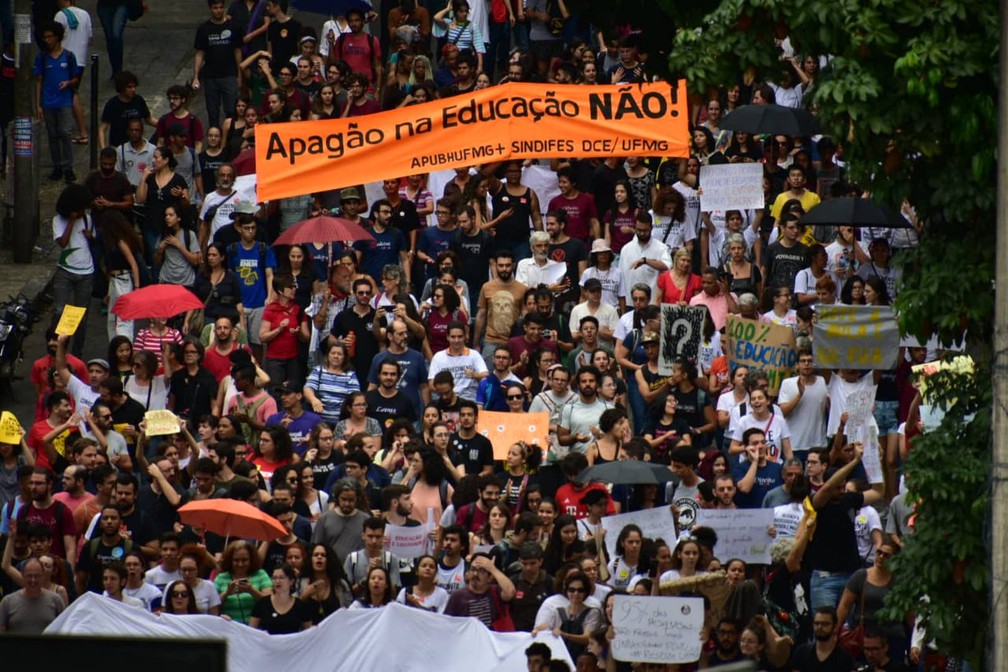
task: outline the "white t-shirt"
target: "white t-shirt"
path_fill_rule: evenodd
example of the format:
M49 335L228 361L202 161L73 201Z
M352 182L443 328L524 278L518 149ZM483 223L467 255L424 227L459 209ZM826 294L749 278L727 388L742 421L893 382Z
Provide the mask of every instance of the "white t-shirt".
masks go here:
M542 602L535 618L535 626L545 625L552 631L561 626L560 610L567 609L570 603L568 598L563 595L551 595ZM596 631L601 625L601 615L602 605L594 597L586 597L584 603L590 612L584 616L584 633L590 633Z
M792 449L796 451L826 446L825 411L829 396L824 378L816 376L814 385L806 385L803 394L787 419L791 435ZM786 403L798 397L798 377L791 377L782 381L778 398L779 403Z
M859 556L869 563L874 562L875 554L875 549L871 534L875 530L883 531L879 514L872 506L863 506L858 512L854 521Z
M208 240L213 240L216 233L221 229L233 225L231 218L238 195L221 195L216 189L205 196L199 215L200 222L204 220L210 208L218 206L210 225L210 231Z
M687 227L684 222L678 221L673 222L671 215L658 215L651 209L652 223L653 221L652 237L672 249L683 247L686 243L696 239L696 228Z
M802 503L798 501L774 507L774 520L773 524L777 531L777 538L792 538L796 537L799 525L804 512Z
M161 590L149 583L144 582L137 588L133 588L123 587L123 593L132 598L140 600L148 611L153 611L153 607L163 605L163 594Z
M439 586L435 586L433 593L427 596L413 595L422 606L422 609L440 614L443 613L450 596L448 592L443 588ZM407 604L406 599L406 588L400 590L395 600L403 605Z
M78 219L71 223L65 218L57 214L53 219L53 241L58 240L64 233L68 225L72 226L72 231L57 263L58 268L76 275L91 275L94 271L94 262L89 246L89 241L84 235L85 228L93 230L94 222L90 215L83 219Z
M193 592L197 609L202 614L207 614L211 609L220 605L221 601L220 596L213 583L204 579L200 579ZM166 586L163 596L163 604L168 604L167 588Z
M165 589L171 583L181 578L180 571L176 569L174 572L167 572L160 564L146 572L144 578L145 582L149 583L161 589Z
M607 271L600 271L596 266L589 266L582 275L579 284L583 287L588 279L594 278L599 280L602 285L602 294L601 299L602 303L611 306L616 310L619 305L619 298L626 294L626 289L624 285L622 273L618 267L611 266Z
M640 568L636 566L631 566L626 563L622 556L617 556L608 565L610 576L608 583L612 588L627 591L631 580L639 573Z
M779 408L775 405L770 417L762 420L755 418L750 412L740 418L732 438L736 441L742 442L744 432L751 428L758 428L764 431L766 441L768 445L768 453L767 458L768 462L782 462L781 445L784 438L790 439L791 434L788 424ZM748 456L744 452L739 457L739 462L748 462Z
M599 328L612 330L614 333L619 321L619 315L614 307L602 301L593 316L599 321ZM591 314L588 309L587 301L575 305L572 309L570 315L570 327L572 331L577 331L580 327L580 320L584 317ZM610 339L603 339L607 341Z
M149 386L141 386L136 383L135 377L130 377L128 381L124 384L124 391L132 398L144 406L146 410L162 410L166 408L167 400L167 391L164 376L157 374L151 381Z
M453 356L447 348L435 354L430 363L428 378L432 386L435 377L441 370L449 370L452 374L454 381L454 391L460 398L475 401L479 381L466 375L466 370L470 369L478 374L488 372L485 361L478 351L466 348L462 354Z
M78 7L71 6L66 8L77 19L77 27L73 29L70 28L65 12L61 10L56 12L54 20L65 28L65 33L62 42L63 47L74 54L79 67L85 68L89 62L88 57L89 45L93 35L92 21L88 12Z
M841 415L847 411L847 397L852 393L866 387L871 387L875 385L872 374L869 372L853 383L846 382L837 374L832 375L828 385L828 390L830 406L826 432L829 437L836 435ZM869 414L868 421L869 428L874 427L877 437L877 425L873 417Z
M436 585L446 590L449 594L466 586L465 578L466 564L464 557L455 567L449 568L444 567L439 560L435 580Z
M748 392L741 402L735 402L733 390L728 390L718 397L716 409L717 412L725 412L729 414L729 421L724 434L729 437L734 436L736 427L741 416L741 406L748 403Z

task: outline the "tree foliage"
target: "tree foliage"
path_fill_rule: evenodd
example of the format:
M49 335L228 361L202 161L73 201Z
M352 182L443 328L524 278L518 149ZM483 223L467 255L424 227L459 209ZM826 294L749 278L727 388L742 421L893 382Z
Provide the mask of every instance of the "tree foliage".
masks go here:
M929 631L951 652L971 660L979 670L987 627L988 578L985 528L991 436L989 347L994 311L995 170L997 130L998 5L995 1L841 0L723 0L702 18L679 22L668 60L671 76L684 77L695 94L735 82L741 72L754 68L758 80L776 80L782 67L774 40L788 35L799 53L831 56L830 64L817 75L810 99L826 132L841 142L853 179L880 201L896 208L907 197L925 223L921 245L903 258L904 281L897 303L903 330L923 338L935 333L946 343L956 340L967 326L972 346L980 354L976 376L951 376L947 382L956 403L940 428L918 439L906 468L913 474L910 490L922 499L916 529L896 565L902 576L913 576L892 593L891 606L897 611L919 610L928 620ZM931 596L928 606L916 602L922 593Z

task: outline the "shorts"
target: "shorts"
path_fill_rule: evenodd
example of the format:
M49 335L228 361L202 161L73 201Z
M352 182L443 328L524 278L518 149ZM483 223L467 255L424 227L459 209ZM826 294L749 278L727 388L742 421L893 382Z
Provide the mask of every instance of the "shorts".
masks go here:
M252 344L261 345L260 332L260 328L264 312L264 307L254 308L247 308L246 306L245 311L246 322L248 330L248 341Z
M883 436L891 434L897 434L899 423L897 415L899 405L899 401L876 401L874 406L873 415L879 430L879 436Z

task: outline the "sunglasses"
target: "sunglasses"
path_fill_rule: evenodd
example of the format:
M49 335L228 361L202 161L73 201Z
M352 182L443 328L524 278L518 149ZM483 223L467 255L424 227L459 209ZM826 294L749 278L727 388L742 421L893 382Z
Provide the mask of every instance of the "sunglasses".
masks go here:
M171 593L171 597L174 598L184 599L189 597L189 593L184 591L180 592L181 591L174 591Z
M566 592L570 594L575 594L573 593L581 594L586 594L586 589L582 587L569 587Z
M515 395L507 395L507 400L519 400L523 399L523 395L519 394Z

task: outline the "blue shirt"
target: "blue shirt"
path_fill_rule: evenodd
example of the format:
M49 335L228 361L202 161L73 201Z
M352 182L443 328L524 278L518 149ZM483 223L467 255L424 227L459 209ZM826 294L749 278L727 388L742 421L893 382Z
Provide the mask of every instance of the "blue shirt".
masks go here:
M380 285L382 268L386 265L390 264L398 266L401 264L400 252L408 250L408 246L402 232L394 228L388 228L380 233L373 228L369 228L368 232L374 237L374 241L361 241L355 245L356 250L361 250L363 271L372 277Z
M67 82L77 76L78 70L78 65L74 56L69 50L63 49L57 57L53 57L46 53L37 54L32 74L42 79L41 106L45 109L67 108L72 106L74 92L72 87L67 87L61 90L60 84Z
M449 231L445 231L435 226L426 228L420 232L417 244L417 250L429 256L434 259L442 252L449 250L451 243L454 239L456 234L456 230ZM434 264L426 264L425 278L432 278L436 268Z
M768 462L765 466L757 468L755 483L749 493L742 493L740 489L735 495L735 503L738 508L756 509L762 507L763 500L768 492L783 483L781 463ZM745 476L750 465L749 461L742 463L738 463L733 466L732 474L737 483Z
M256 241L250 249L245 249L241 242L236 243L228 248L230 269L238 276L241 289L242 303L246 309L264 308L268 293L265 274L266 267L275 270L277 266L276 258L272 248L264 243ZM264 249L264 255L260 250L261 245ZM266 266L261 267L264 261Z
M423 405L420 394L420 386L428 384L428 369L426 360L420 352L408 348L405 353L397 354L385 351L373 359L368 375L368 383L379 384L378 373L380 364L389 359L393 359L399 363L401 374L398 383L398 387L410 400L416 411L417 417L421 417Z
M290 421L286 428L293 444L296 453L301 457L307 451L309 436L314 427L320 423L323 419L318 415L309 411L304 411L299 417ZM286 413L282 411L267 418L266 423L267 426L272 425L282 426L282 421Z

